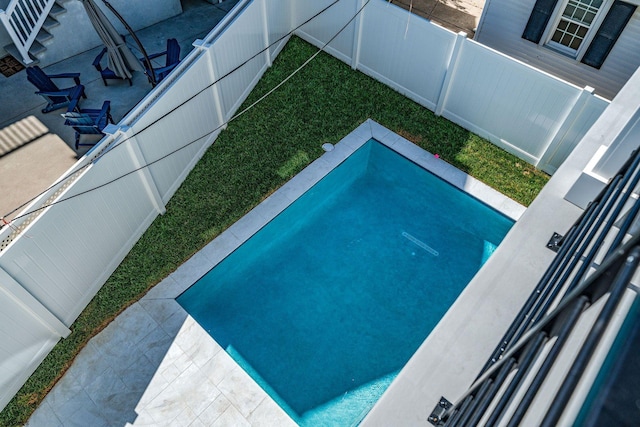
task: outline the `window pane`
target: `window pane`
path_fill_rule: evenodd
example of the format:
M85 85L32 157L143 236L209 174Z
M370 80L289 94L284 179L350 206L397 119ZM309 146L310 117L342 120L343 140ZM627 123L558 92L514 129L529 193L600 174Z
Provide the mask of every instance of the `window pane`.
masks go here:
M573 38L569 45L569 47L575 50L577 50L578 49L580 45L582 40L578 38Z

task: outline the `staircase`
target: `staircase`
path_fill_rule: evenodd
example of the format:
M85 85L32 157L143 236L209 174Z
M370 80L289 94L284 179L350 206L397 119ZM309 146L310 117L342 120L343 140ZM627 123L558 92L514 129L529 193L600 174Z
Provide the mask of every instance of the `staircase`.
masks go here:
M11 44L4 46L5 50L25 66L33 65L39 62L39 57L47 50L46 45L53 37L50 30L60 24L56 18L62 14L66 13L65 7L60 3L64 0L11 0L6 10L0 10L0 20L13 40Z

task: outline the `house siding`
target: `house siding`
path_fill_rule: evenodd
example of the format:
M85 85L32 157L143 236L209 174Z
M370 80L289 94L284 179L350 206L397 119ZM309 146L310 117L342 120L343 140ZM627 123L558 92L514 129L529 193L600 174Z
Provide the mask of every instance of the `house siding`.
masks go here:
M595 88L595 93L609 99L613 98L640 65L640 6L636 11L625 28L601 68L597 69L553 51L541 45L537 45L521 37L536 0L487 0L483 12L474 40L577 85L583 87L588 85Z

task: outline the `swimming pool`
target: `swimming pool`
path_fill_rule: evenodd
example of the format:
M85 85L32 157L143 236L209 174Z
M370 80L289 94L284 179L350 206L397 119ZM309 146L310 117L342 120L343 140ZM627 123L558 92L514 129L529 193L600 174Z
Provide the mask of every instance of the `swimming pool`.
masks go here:
M301 425L347 425L357 423L368 411L506 234L514 222L428 172L374 140L368 142L179 297L178 301L247 372Z

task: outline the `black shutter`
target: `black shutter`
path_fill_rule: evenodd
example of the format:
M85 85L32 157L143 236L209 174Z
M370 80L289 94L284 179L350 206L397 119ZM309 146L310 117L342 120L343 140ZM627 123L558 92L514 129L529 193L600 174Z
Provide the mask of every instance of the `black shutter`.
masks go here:
M617 0L613 4L611 8L603 21L594 38L582 59L583 63L599 69L601 67L612 48L636 9L637 6Z
M543 34L558 1L559 0L537 0L535 4L524 31L522 37L527 40L537 43L541 40Z

